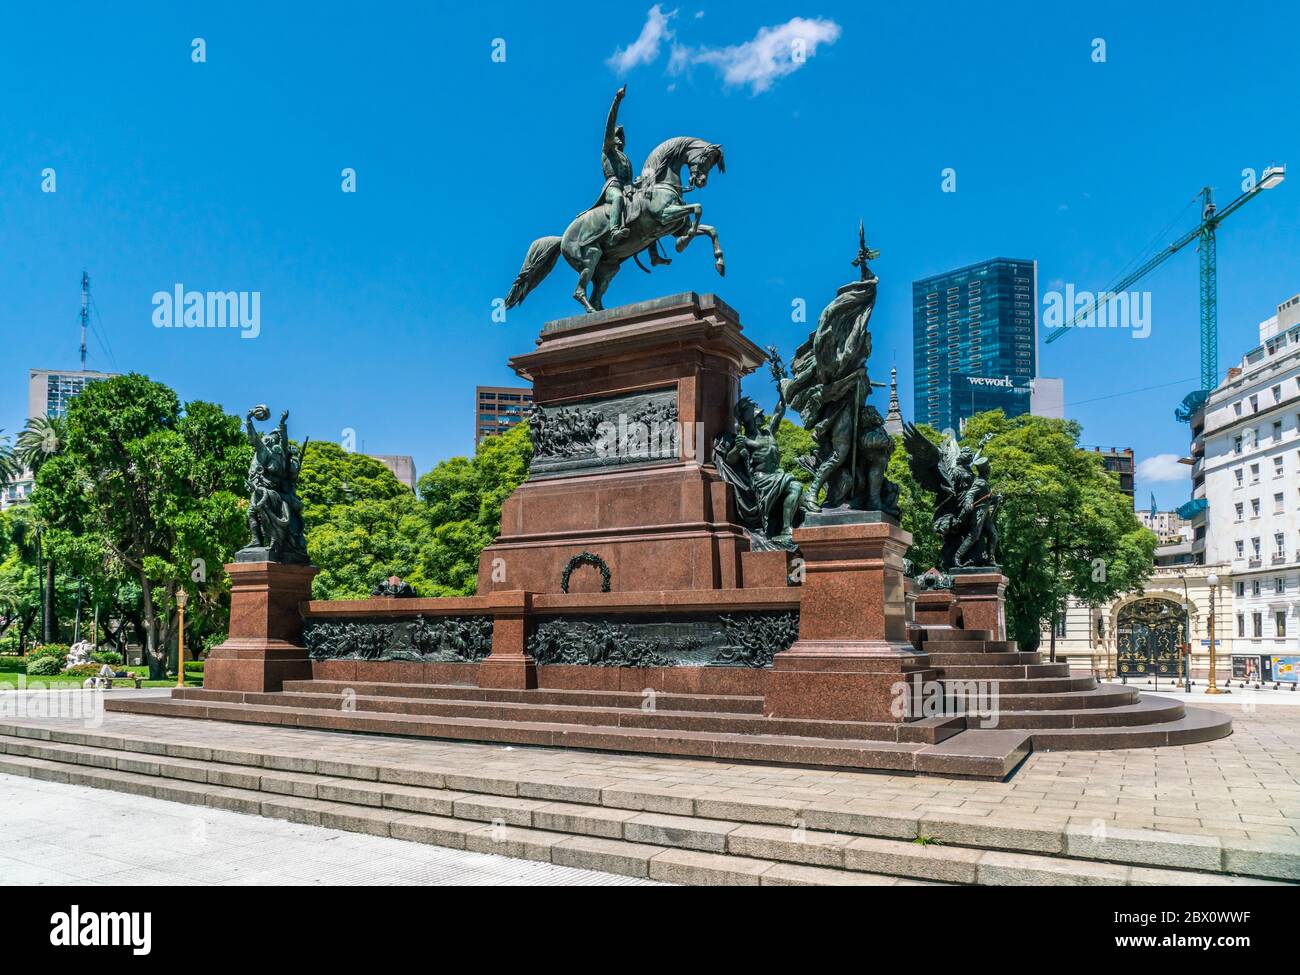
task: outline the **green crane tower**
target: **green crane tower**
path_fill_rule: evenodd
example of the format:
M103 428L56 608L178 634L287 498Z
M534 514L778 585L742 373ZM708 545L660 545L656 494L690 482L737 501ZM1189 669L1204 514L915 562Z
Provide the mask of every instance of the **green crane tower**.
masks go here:
M1272 189L1285 179L1285 166L1268 166L1258 181L1253 183L1222 210L1216 208L1211 187L1205 185L1200 192L1202 210L1199 224L1170 244L1155 252L1136 268L1093 297L1088 305L1067 322L1051 331L1045 341L1052 343L1069 332L1081 322L1092 318L1103 304L1124 291L1193 241L1198 242L1200 273L1200 388L1186 396L1174 415L1186 423L1203 404L1218 381L1217 273L1216 232L1219 225L1264 189Z

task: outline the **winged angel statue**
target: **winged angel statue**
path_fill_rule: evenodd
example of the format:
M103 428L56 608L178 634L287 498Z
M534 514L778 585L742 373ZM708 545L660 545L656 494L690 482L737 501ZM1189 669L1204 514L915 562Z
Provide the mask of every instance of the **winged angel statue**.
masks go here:
M933 526L942 539L941 568L945 572L976 567L996 568L998 538L994 517L1003 498L989 487L989 459L981 452L988 436L974 448L962 447L953 437L945 437L941 446L936 446L913 424L905 423L903 437L912 474L924 489L936 493L936 503Z

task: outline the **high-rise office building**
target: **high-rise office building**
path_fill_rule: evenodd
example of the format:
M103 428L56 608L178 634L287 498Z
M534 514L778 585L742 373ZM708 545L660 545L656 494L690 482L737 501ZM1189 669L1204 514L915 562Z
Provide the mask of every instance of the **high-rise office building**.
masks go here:
M941 430L960 431L962 421L979 412L1001 408L1009 417L1030 412L1032 383L1037 374L1037 270L1036 261L996 258L913 282L914 412L917 419Z
M475 401L475 447L479 445L485 437L505 432L524 419L533 402L532 388L489 387L477 386Z

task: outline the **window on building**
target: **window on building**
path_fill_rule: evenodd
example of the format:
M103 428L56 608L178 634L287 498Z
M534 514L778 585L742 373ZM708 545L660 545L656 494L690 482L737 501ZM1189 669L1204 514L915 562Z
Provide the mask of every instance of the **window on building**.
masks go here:
M1285 550L1284 535L1281 533L1275 533L1275 556L1278 558L1285 558Z
M1252 614L1253 638L1262 638L1262 613L1256 612Z
M1282 477L1284 473L1284 458L1280 455L1273 458L1274 477Z
M1252 413L1258 412L1258 395L1250 395L1250 404Z
M1274 403L1280 402L1282 393L1281 385L1274 385L1271 390L1273 395Z
M1243 519L1243 514L1244 508L1243 503L1239 502L1235 504L1236 521L1240 523Z
M1236 548L1236 554L1237 558L1242 558L1244 555L1244 543L1242 540L1238 540L1235 542Z
M1234 436L1233 447L1234 454L1240 455L1242 453L1243 443L1242 435L1239 434Z
M1286 611L1275 611L1275 637L1279 639L1285 638L1286 634Z
M1256 579L1252 581L1252 595L1258 597L1261 593L1261 585L1260 580Z
M1244 479L1244 472L1242 468L1236 468L1234 471L1236 486L1238 487L1242 486Z
M1244 638L1245 636L1245 618L1243 613L1237 613L1237 636Z
M1237 595L1240 599L1240 597L1244 597L1245 593L1245 585L1244 581L1238 581L1236 589L1237 589Z
M1241 402L1238 401L1233 404L1234 410L1236 416L1241 416L1243 411Z
M1257 484L1259 481L1260 472L1258 463L1251 465L1250 469L1251 481L1252 484Z
M1275 582L1275 593L1282 594L1285 592L1285 577L1275 577L1274 584Z
M1258 518L1260 514L1260 501L1257 497L1250 501L1251 507L1251 518Z
M1273 421L1272 426L1272 436L1275 441L1281 439L1282 425L1281 421Z
M1067 635L1067 617L1063 614L1057 621L1055 627L1055 634L1057 638L1065 638Z
M1283 513L1283 494L1279 492L1274 494L1274 513Z

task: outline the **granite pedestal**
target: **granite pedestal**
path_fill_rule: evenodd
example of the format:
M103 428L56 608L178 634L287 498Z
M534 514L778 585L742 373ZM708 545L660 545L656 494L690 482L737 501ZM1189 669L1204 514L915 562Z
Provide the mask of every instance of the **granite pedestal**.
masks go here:
M312 580L319 570L310 565L236 561L224 567L231 580L231 607L228 639L209 654L205 665L204 686L211 689L237 691L279 691L285 680L310 679L313 668L301 640L302 620L301 609L311 598Z
M804 558L804 581L801 589L799 638L791 648L775 656L765 695L764 713L770 716L870 722L902 722L911 719L910 706L917 683L934 674L927 667L925 654L917 651L908 638L902 561L912 537L894 521L877 513L851 512L812 516L793 534Z

